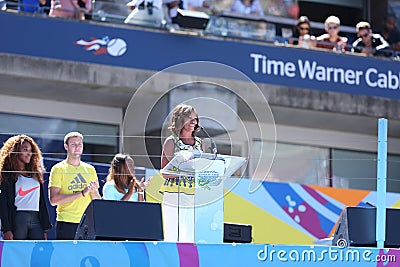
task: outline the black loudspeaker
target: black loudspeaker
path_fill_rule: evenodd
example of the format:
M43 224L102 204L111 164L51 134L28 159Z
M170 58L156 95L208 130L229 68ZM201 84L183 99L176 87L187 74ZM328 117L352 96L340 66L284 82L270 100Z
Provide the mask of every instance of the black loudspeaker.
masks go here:
M198 11L194 11L188 10L178 9L177 12L177 16L173 18L173 23L175 23L184 28L200 29L204 29L206 28L210 18L209 17L206 13Z
M93 200L83 215L75 236L75 240L100 240L123 241L127 240L132 241L163 241L163 231L161 207L162 206L158 203L103 200Z
M376 238L376 207L348 207L343 211L333 237L332 245L344 247L348 246L359 247L377 247ZM384 247L391 248L400 248L400 231L399 227L400 223L400 209L388 208L390 209L386 209L386 233Z
M224 231L223 242L228 243L234 243L232 242L239 243L251 243L252 239L252 226L250 225L233 224L229 223L224 223Z

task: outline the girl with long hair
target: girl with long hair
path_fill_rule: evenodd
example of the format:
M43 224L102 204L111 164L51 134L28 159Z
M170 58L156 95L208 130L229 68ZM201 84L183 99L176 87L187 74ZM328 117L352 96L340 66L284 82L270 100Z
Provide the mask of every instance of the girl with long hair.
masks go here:
M145 182L143 177L139 182L135 176L135 167L133 159L129 155L120 153L115 155L112 161L107 178L107 181L103 187L103 199L110 200L135 201L145 201L144 196L144 190L148 185L150 183L150 179Z

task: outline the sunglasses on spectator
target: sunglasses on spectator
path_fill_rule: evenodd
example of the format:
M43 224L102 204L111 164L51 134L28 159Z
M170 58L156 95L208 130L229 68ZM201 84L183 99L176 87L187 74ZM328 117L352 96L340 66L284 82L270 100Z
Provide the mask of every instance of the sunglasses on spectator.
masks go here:
M337 26L329 26L328 29L329 30L337 29L339 27Z
M363 38L364 36L364 38L370 35L368 34L370 33L365 33L361 35L358 35L359 38Z
M301 27L298 29L303 30L309 31L311 29L309 28L305 27L307 28Z

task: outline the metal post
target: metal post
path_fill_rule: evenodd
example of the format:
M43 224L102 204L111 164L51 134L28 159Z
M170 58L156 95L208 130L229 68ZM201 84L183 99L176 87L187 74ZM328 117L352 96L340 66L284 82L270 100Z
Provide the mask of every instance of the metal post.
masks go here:
M376 239L378 248L382 248L384 247L386 227L386 191L387 169L387 119L382 118L378 120L378 139L377 172L377 188L376 223Z

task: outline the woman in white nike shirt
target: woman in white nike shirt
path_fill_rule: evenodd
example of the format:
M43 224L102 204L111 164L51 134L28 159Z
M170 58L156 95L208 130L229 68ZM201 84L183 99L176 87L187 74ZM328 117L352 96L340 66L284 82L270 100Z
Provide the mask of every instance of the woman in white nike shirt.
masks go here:
M11 136L1 148L0 155L0 208L1 228L4 240L36 240L47 239L46 231L52 227L50 222L44 194L42 168L41 162L42 158L40 149L36 143L31 137L24 135Z

